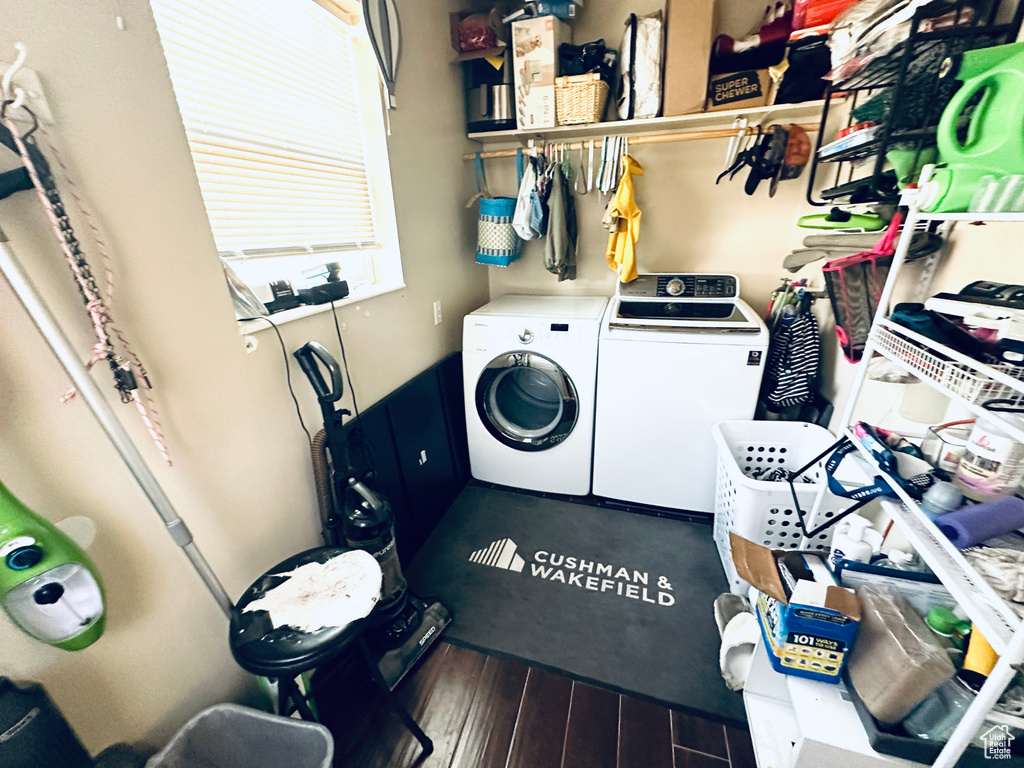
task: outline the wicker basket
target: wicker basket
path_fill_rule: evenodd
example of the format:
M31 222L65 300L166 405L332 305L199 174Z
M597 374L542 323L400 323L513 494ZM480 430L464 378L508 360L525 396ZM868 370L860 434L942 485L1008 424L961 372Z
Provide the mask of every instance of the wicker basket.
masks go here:
M601 122L609 93L609 85L600 78L598 72L579 75L558 77L555 81L556 115L558 124L564 125Z

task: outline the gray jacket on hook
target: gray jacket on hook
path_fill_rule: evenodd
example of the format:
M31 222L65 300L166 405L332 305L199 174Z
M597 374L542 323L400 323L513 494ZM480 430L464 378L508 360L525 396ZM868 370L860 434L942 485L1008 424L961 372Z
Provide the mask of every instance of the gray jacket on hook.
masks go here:
M561 169L556 169L552 183L548 204L549 210L547 235L545 239L545 268L557 276L559 281L576 279L576 250L578 234L574 201L568 179L563 174Z

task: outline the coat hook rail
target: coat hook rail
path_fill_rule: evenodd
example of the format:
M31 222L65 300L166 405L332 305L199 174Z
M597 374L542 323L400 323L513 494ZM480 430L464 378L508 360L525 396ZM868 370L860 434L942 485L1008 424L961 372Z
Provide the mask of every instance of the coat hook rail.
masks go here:
M641 136L631 136L628 141L631 147L636 145L711 139L733 138L741 134L742 129L730 128ZM484 159L516 157L517 149L502 149L481 152L480 156ZM586 146L588 140L569 142L561 142L548 140L539 144L553 143L564 147L568 150L576 150ZM819 124L799 124L807 133L816 132L819 128ZM469 153L462 156L463 161L470 161L475 159L476 153ZM604 138L595 137L595 141L600 145ZM613 129L614 123L608 123L609 129ZM773 129L769 126L764 132L768 133ZM745 132L751 133L748 127Z

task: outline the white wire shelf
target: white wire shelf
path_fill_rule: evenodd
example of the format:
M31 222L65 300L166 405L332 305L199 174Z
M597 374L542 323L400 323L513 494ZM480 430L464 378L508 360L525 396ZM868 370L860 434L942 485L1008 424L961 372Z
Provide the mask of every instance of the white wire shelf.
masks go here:
M850 430L845 429L846 436L853 441L862 455L899 495L900 500L883 499L879 502L909 541L976 625L998 654L1004 653L1013 635L1021 626L1021 621L1013 610L972 567L963 555L920 509L916 501L908 494L878 466L870 452L859 443Z
M1024 368L1011 365L989 366L889 320L881 320L872 329L868 346L979 416L997 420L1017 439L1024 443L1024 430L1017 422L1004 418L1002 413L986 410L982 404L992 399L1003 399L1017 405L1024 405L1024 379Z
M524 143L530 139L548 140L553 142L583 138L596 138L609 135L620 136L657 135L692 129L730 129L737 118L746 117L751 129L760 123L795 121L805 118L819 118L824 104L824 99L796 104L787 104L644 119L610 121L577 125L568 125L551 128L468 133L468 139L485 144L507 144Z
M1024 212L1009 212L1005 213L985 212L963 212L941 213L914 212L914 217L921 220L940 222L944 221L961 222L997 223L1002 222L1024 222Z

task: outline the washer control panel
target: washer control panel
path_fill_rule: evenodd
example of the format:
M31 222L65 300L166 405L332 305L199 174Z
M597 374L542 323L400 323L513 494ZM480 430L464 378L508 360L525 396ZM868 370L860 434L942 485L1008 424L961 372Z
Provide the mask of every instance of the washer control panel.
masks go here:
M723 274L644 274L627 284L620 284L618 291L620 296L634 298L703 299L725 299L738 298L738 280L735 275Z

